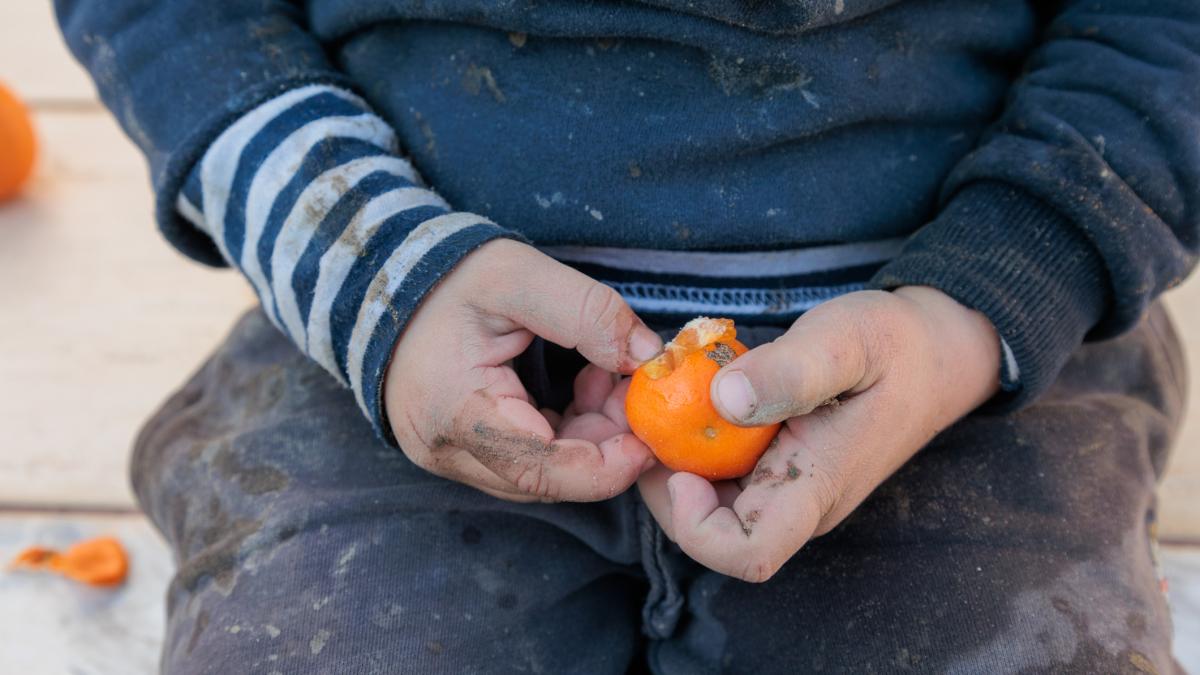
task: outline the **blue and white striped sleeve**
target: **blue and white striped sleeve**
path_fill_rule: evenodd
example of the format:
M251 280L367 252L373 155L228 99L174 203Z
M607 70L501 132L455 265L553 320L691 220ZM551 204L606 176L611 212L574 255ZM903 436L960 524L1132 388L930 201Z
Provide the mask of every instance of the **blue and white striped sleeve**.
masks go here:
M213 239L225 260L240 269L251 282L269 319L307 354L353 391L358 403L381 437L394 444L381 403L383 376L401 331L425 294L470 251L495 238L517 236L478 215L452 211L440 197L424 185L411 164L399 156L395 132L356 95L331 85L317 84L290 90L252 109L219 135L190 173L177 200L177 212Z

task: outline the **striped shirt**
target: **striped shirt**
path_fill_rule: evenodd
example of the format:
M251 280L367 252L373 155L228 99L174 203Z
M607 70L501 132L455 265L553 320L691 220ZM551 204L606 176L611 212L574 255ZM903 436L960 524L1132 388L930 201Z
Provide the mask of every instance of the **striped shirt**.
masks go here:
M269 319L302 350L353 391L360 407L384 439L392 439L381 405L382 384L391 351L408 319L430 288L466 254L491 239L512 235L482 216L454 211L435 193L426 187L410 163L400 157L394 131L356 95L328 85L310 85L286 92L253 109L221 133L192 171L177 201L177 212L214 239L223 257L248 277Z
M61 1L55 7L67 45L92 76L101 98L148 159L158 227L181 252L204 263L230 262L245 270L278 325L352 387L378 425L378 354L431 282L481 239L510 235L479 218L455 235L417 209L452 213L433 199L385 227L359 205L407 179L398 145L458 209L483 213L540 245L749 252L906 237L905 248L865 280L866 287L931 286L986 316L1006 343L1006 373L1019 365L1021 379L995 400L1000 409L1020 407L1046 390L1083 340L1112 337L1134 326L1158 295L1184 278L1200 258L1200 104L1200 11L1195 1L1042 3L1046 8L1013 12L987 0L957 2L718 3L681 0L624 3L353 0L292 2L167 0ZM837 282L801 274L775 279L707 276L708 262L697 258L684 273L614 267L608 279L639 311L713 306L783 323L789 311L818 303ZM350 222L373 233L358 267L346 265L339 235ZM357 99L335 89L294 91L318 83L362 93L381 114L377 119ZM386 264L406 269L397 289L374 280ZM342 197L342 181L320 180L330 171L349 173L356 191ZM864 281L844 269L843 292ZM601 262L577 261L599 279ZM401 245L410 234L430 252ZM361 175L374 162L387 178ZM294 206L312 199L315 217ZM905 44L890 39L900 25Z
M269 319L295 344L353 392L360 407L385 442L394 442L381 402L383 377L393 348L410 316L427 292L467 253L495 237L520 237L481 216L454 211L423 182L411 164L400 156L395 132L356 95L331 85L315 84L290 90L254 108L221 133L191 172L175 205L180 215L211 237L224 259L248 277ZM842 294L865 289L867 280L902 250L903 238L775 251L707 252L576 246L546 246L542 251L616 289L643 318L660 323L681 323L699 314L718 315L745 322L787 324L814 306ZM1012 388L1020 375L1010 347L1004 343L1004 382Z

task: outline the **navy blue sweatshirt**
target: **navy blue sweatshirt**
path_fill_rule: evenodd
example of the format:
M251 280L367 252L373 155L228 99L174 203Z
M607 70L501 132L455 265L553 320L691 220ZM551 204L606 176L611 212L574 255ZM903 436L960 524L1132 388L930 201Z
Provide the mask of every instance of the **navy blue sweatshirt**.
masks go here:
M281 329L355 392L366 414L389 439L379 400L390 351L422 296L467 253L493 237L523 238L619 289L637 311L671 318L709 311L745 320L788 321L817 302L854 288L930 284L989 317L1005 342L1007 401L1015 406L1041 393L1083 339L1109 337L1131 326L1157 294L1181 281L1195 262L1200 226L1200 5L1192 1L800 0L796 2L518 0L494 3L465 0L228 0L57 0L67 43L96 80L101 96L149 158L160 226L173 243L197 260L240 267Z

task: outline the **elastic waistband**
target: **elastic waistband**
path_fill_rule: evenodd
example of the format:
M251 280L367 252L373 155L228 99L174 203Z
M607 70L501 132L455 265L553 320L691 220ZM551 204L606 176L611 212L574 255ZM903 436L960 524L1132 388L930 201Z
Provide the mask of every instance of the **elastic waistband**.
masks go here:
M782 250L723 252L568 246L541 247L543 252L616 289L642 317L670 321L704 315L728 317L750 324L759 323L770 324L789 323L805 311L836 296L863 289L873 273L898 254L906 238L880 240Z

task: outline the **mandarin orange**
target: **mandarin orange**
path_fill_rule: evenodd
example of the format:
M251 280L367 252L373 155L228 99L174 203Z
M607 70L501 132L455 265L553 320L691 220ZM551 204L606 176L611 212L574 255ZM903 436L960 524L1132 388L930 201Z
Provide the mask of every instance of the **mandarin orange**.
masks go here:
M36 142L32 124L28 111L17 96L0 83L0 201L13 198L32 173L36 151Z
M710 480L732 479L749 473L779 431L780 424L752 427L741 427L728 422L718 414L710 397L710 386L713 378L722 367L748 350L736 337L736 330L731 320L700 317L689 322L671 342L666 345L662 354L644 364L634 373L625 402L627 419L634 434L647 444L663 464L674 470L694 473Z

